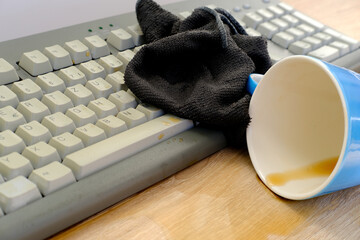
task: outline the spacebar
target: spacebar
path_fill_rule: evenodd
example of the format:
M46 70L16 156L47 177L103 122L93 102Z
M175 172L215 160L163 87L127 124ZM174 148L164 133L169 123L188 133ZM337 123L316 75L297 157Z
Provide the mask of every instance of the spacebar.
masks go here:
M174 136L194 126L191 120L182 119L169 114L167 114L160 117L133 128L102 141L73 153L66 156L64 160L63 164L69 167L73 172L77 180L79 180L126 158Z

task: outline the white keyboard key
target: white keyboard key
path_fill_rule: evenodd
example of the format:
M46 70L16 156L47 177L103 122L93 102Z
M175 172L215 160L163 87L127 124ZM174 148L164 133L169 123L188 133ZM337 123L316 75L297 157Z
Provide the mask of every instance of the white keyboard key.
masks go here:
M73 174L69 168L63 165L58 162L53 162L43 167L35 170L34 170L28 178L37 185L41 193L46 196L47 195L69 185L76 182L76 180Z
M41 199L41 195L36 185L24 177L23 176L19 176L15 178L0 185L0 205L4 212L7 214L16 210L38 199Z
M266 21L270 20L270 19L274 18L275 15L272 12L265 9L260 9L255 12L260 16Z
M306 42L310 44L311 44L313 50L318 48L322 46L322 41L319 39L312 37L307 37L301 40L305 42Z
M133 39L131 35L123 29L121 28L119 28L119 29L111 31L107 39L107 42L113 46L118 50L121 51L129 48L133 48L135 45L133 41Z
M64 49L68 51L69 52L72 59L73 64L78 64L87 61L91 60L91 55L88 47L78 40L72 40L74 41L65 42Z
M17 129L15 133L20 137L23 139L27 146L28 146L32 145L41 141L48 142L52 138L51 134L48 129L36 121L33 121L26 124L20 125Z
M117 106L118 111L122 111L129 108L136 108L137 104L135 97L134 97L128 93L123 90L120 91L112 94L111 93L108 99Z
M123 64L122 68L123 72L124 72L128 64L132 59L135 55L136 54L132 51L128 49L128 50L123 51L119 52L118 53L116 56Z
M305 37L305 33L302 31L296 28L290 28L285 31L285 32L294 36L295 40L298 40L304 37Z
M316 30L314 30L316 29L306 24L301 24L296 27L297 28L305 33L306 37L307 36L314 34Z
M256 13L252 12L248 12L250 13L245 14L242 20L243 21L244 21L247 27L255 29L258 25L264 21L264 20L261 16Z
M294 54L298 54L302 55L306 54L312 50L312 45L309 43L301 41L297 41L289 45L289 51L293 52Z
M128 89L126 85L125 86L124 75L122 72L118 71L107 75L106 79L104 80L111 84L114 92L121 91L119 90L124 90L126 91Z
M42 90L41 89L33 80L29 79L24 79L24 80L17 82L13 83L11 89L18 97L20 101L23 101L28 100L32 98L36 98L40 100L42 98L43 94Z
M281 46L285 48L287 48L291 43L295 41L295 37L292 35L285 32L279 32L273 36L272 41Z
M340 55L340 51L336 48L332 47L325 45L327 46L322 46L322 47L308 53L310 54L307 55L326 61L331 61L339 57Z
M88 108L94 111L96 114L98 118L102 118L106 117L110 115L116 115L118 112L116 105L114 104L110 101L102 97L91 101L90 102L88 105Z
M52 65L54 70L56 70L67 67L72 65L72 61L69 52L59 45L52 45L54 46L46 47L45 47L43 52L49 59Z
M95 59L106 56L110 54L110 51L108 46L106 42L101 38L97 35L92 35L94 36L85 37L84 40L85 45L89 48L92 56Z
M341 57L342 56L350 52L350 46L347 44L339 41L335 41L331 43L330 42L330 46L339 49L340 53Z
M25 147L25 144L22 138L21 138L13 132L9 130L4 130L6 131L0 132L0 156L2 156L15 152L21 153Z
M285 12L282 8L275 6L270 6L266 9L271 12L276 16L277 16L277 17L282 15L286 13Z
M273 19L269 22L275 25L279 28L280 31L282 31L288 28L289 26L288 22L285 21L281 19L278 18L274 19Z
M99 59L99 64L104 67L107 73L110 74L121 70L123 65L123 63L117 58L113 55L108 55L110 56L103 57Z
M67 87L79 84L85 85L85 84L87 81L85 74L80 71L79 69L74 66L71 66L71 67L64 69L62 69L58 72L58 76L62 79L63 79Z
M44 95L42 99L42 103L43 103L48 107L52 114L53 113L60 112L65 113L68 108L74 107L73 103L72 103L71 99L61 92L59 91L54 91L56 92L49 93Z
M62 160L63 159L64 159L66 155L77 151L85 147L84 146L84 145L80 139L72 134L68 132L66 132L62 134L54 137L50 140L49 145L50 145L57 149L58 152Z
M0 86L0 107L11 106L15 108L16 108L17 104L18 106L19 100L16 94L7 87L5 86Z
M163 110L151 105L143 103L141 103L136 107L136 111L137 110L143 113L144 113L148 121L163 115L164 113L164 111Z
M349 45L350 46L350 50L352 51L360 47L360 42L354 39L344 35L331 29L328 28L324 30L324 33L330 35L334 38Z
M145 46L145 43L144 45L138 46L133 49L133 50L135 54L140 51L141 48ZM239 20L238 21L241 25L242 26L244 27L245 26L245 22L243 25L242 23L244 22L240 21L242 22L241 24Z
M108 137L114 136L115 135L128 129L126 123L122 120L112 115L110 115L105 118L99 119L96 124L96 126L101 127L99 128L103 129L107 136Z
M26 147L22 153L23 157L24 156L31 161L32 166L36 169L44 166L52 162L56 161L60 162L61 160L59 155L55 148L42 141L33 145Z
M68 132L72 133L75 129L76 127L72 119L60 112L57 112L53 114L45 117L44 117L41 123L43 125L47 128L48 128L52 136L56 136L66 132Z
M88 81L85 86L87 88L92 92L96 99L99 98L103 97L106 98L112 93L113 93L112 87L113 86L104 80L105 79L100 78L96 78L96 79Z
M89 123L81 127L76 128L73 134L79 138L81 139L85 146L86 147L98 142L106 139L106 135L103 129L100 128L94 125Z
M139 46L143 44L144 44L144 35L139 25L140 24L135 24L137 25L132 25L127 27L128 32L132 35L133 41L135 45L135 46Z
M81 104L86 105L90 102L90 101L95 99L95 98L91 91L87 88L80 84L78 84L67 88L64 93L67 96L71 99L75 107L76 106Z
M190 16L191 14L191 12L189 11L185 11L181 12L178 14L179 18L183 20L184 19Z
M15 131L18 126L26 123L24 116L19 112L11 106L6 106L8 107L1 108L0 111L0 131L11 130L11 131Z
M36 98L32 98L32 99L26 101L20 102L16 110L23 114L27 122L36 121L41 122L44 117L51 114L49 109L45 104L41 102Z
M64 81L55 74L52 72L51 72L44 75L40 75L36 78L35 83L46 93L50 93L55 91L59 91L64 92L64 91L66 87Z
M33 170L33 168L29 160L17 152L13 152L9 154L0 158L0 173L7 181L18 176L21 176L28 177Z
M129 129L144 123L147 121L145 114L133 108L128 108L130 109L127 109L118 113L117 117L124 121Z
M289 5L285 3L281 2L282 3L278 3L277 7L278 6L286 12L289 13L289 12L293 12L294 10L294 8Z
M323 29L324 29L325 26L321 23L297 11L296 11L292 13L293 15L294 16L302 21L302 22L307 24L311 26L317 30L315 31L319 31Z
M4 183L5 181L0 173L0 184ZM1 214L0 212L0 216L3 216ZM1 209L1 208L0 207L0 209Z
M322 32L317 32L319 33L316 33L312 36L315 37L321 40L323 45L326 44L330 43L331 39L332 41L332 36Z
M249 36L261 36L261 33L252 28L246 28L245 30Z
M84 63L81 63L78 67L79 70L85 74L87 80L90 80L95 79L99 77L104 78L106 77L106 73L104 67L92 60Z
M268 22L264 22L260 24L259 25L256 30L262 34L264 36L269 39L271 39L273 35L279 31L280 29L275 25Z
M0 58L0 85L11 83L18 80L19 78L17 73L14 67L4 59L2 58Z
M292 27L298 25L300 23L299 19L298 19L295 17L291 15L288 14L281 17L281 19L285 21Z
M74 153L67 155L63 163L65 165L72 169L77 180L79 180L89 175L107 167L119 161L167 139L192 127L193 125L192 121L178 118L171 115L165 115L133 128L90 146Z
M67 116L73 120L76 126L76 127L80 127L86 124L91 123L95 124L97 120L97 117L94 111L91 110L83 105L78 105L77 107L71 108L67 110L66 115Z
M35 76L49 72L51 72L53 69L48 58L42 53L38 50L34 50L34 51L23 53L20 59L19 65L29 73L33 76Z

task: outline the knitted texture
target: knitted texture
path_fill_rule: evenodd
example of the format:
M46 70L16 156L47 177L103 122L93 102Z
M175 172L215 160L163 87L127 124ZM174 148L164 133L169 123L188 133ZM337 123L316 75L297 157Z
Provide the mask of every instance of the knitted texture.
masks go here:
M222 9L213 10L205 7L196 9L187 19L181 20L171 13L163 9L157 4L151 0L138 0L136 7L136 11L139 24L143 32L147 44L139 51L128 65L125 74L125 81L127 85L141 101L154 105L172 114L224 130L229 141L238 145L244 143L245 130L250 120L248 109L251 96L246 92L246 82L250 73L264 73L272 65L267 50L266 40L261 37L248 36L244 30L229 13Z

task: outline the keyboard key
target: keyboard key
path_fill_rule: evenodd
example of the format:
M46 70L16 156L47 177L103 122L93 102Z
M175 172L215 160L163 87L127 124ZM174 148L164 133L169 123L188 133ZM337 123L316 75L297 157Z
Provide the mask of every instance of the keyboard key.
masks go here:
M350 46L347 44L339 41L335 41L331 43L330 42L330 46L339 49L340 53L341 57L342 56L350 52Z
M29 146L37 143L41 141L43 141L47 143L51 138L52 137L48 129L36 121L33 121L26 124L20 125L17 129L15 133L22 139L23 139L27 146Z
M272 23L274 25L275 25L280 29L278 30L282 31L288 28L289 26L289 24L285 21L281 19L277 18L275 19L273 19L269 22Z
M136 110L140 111L140 112L144 113L148 121L163 115L164 113L164 111L154 106L148 104L142 103L138 105L137 104Z
M49 145L50 145L57 149L58 152L61 158L62 159L63 159L69 154L77 151L83 148L84 148L84 144L82 143L81 139L68 132L66 132L62 134L54 137L50 140Z
M331 36L327 34L322 32L317 32L319 33L316 33L312 36L315 37L321 40L323 45L330 43L331 39L332 41L332 36Z
M92 101L88 104L88 108L94 111L96 114L98 118L102 118L106 117L110 115L116 115L118 112L116 105L114 104L110 101L102 97Z
M91 55L88 47L82 43L78 40L72 40L74 41L65 42L64 49L68 51L69 52L72 59L73 64L77 64L91 60Z
M127 109L118 113L117 117L124 121L129 129L144 123L147 121L145 114L133 108L128 108L130 109Z
M24 116L19 112L11 106L6 106L8 107L1 108L0 111L0 131L11 130L11 131L15 131L18 126L26 123Z
M17 104L18 106L19 100L15 93L8 88L9 87L4 86L0 86L0 107L11 106L15 108L16 108Z
M191 12L189 11L185 11L181 12L178 14L179 18L183 20L184 19L190 16L191 14Z
M76 182L76 180L73 174L69 168L63 165L58 162L54 162L33 171L29 177L29 179L36 184L42 194L45 196L69 185Z
M301 24L296 27L296 28L304 32L306 36L307 36L311 35L315 33L315 29L312 27L306 24Z
M165 115L133 128L100 142L68 155L65 158L63 164L69 167L74 173L75 177L79 180L111 165L119 161L171 137L192 127L193 125L192 121L178 118L171 115ZM104 151L106 155L104 158Z
M270 19L274 18L275 15L272 12L265 9L260 9L255 12L260 16L266 21L270 20Z
M140 51L141 48L145 46L145 43L144 45L138 46L133 49L133 50L135 54L139 51ZM240 20L241 21L237 20L241 25L243 27L245 27L245 23L244 23Z
M2 58L0 58L0 85L11 83L18 80L19 78L17 73L14 67L4 59Z
M266 9L271 12L277 17L278 17L284 14L285 12L284 10L277 6L270 6Z
M5 182L5 181L0 173L0 184ZM0 216L3 216L1 214L0 212ZM1 208L0 207L0 209L1 209Z
M144 35L138 23L134 25L130 26L129 25L127 29L130 34L132 35L133 41L135 45L135 46L139 46L143 44L144 44Z
M94 125L89 123L81 127L76 128L73 134L79 138L81 139L85 146L86 147L98 142L106 139L106 135L103 129L100 128Z
M122 51L126 49L133 48L135 45L133 41L133 39L131 35L123 29L121 28L119 28L119 29L111 31L107 39L107 42L116 48L117 50Z
M291 15L288 14L281 17L281 19L285 21L292 27L298 25L300 23L299 19L298 19L295 17Z
M65 90L64 94L70 98L75 106L77 106L81 104L86 105L92 100L96 99L95 98L91 91L87 88L80 84L77 84L77 85L69 87Z
M66 87L64 81L55 74L52 72L51 72L44 75L40 75L36 78L35 83L46 93L50 93L55 91L59 91L64 92L64 91Z
M307 24L316 29L316 31L320 31L320 30L324 29L325 26L321 23L297 11L296 11L292 13L296 18L300 19L300 21Z
M33 168L29 160L17 152L13 152L9 154L0 158L0 173L7 181L14 178L18 176L21 176L28 177L33 170Z
M122 120L112 115L110 115L105 118L99 119L96 124L99 128L103 129L107 136L108 137L114 136L115 135L128 129L126 123Z
M104 67L107 73L110 74L121 70L123 65L123 63L117 58L113 55L111 55L104 57L100 58L99 63L100 65Z
M106 73L104 67L103 67L96 62L92 60L84 63L82 63L78 66L79 70L85 74L87 80L91 80L99 77L104 78L106 77Z
M330 35L337 40L338 40L347 44L350 46L350 50L352 51L360 47L360 42L354 39L344 35L331 29L328 28L324 30L324 34L325 33L329 35Z
M0 156L4 156L13 152L16 152L21 153L25 147L25 144L22 138L21 138L13 132L9 130L4 130L6 131L0 132Z
M94 111L91 110L83 105L78 105L77 107L71 108L67 110L66 115L67 116L73 120L76 126L76 127L80 127L86 124L91 123L95 124L97 120L97 117Z
M284 48L287 48L289 45L290 44L295 41L295 37L292 35L288 33L284 32L279 32L273 36L272 41L276 43Z
M258 25L264 21L264 20L261 16L256 13L252 12L248 12L250 13L245 14L242 20L243 21L244 21L247 27L255 29Z
M23 176L19 176L0 185L0 205L4 212L7 214L16 210L36 200L41 198L41 195L36 185L24 177Z
M27 122L36 121L41 122L44 117L48 115L50 115L50 111L48 107L43 103L41 102L36 98L32 98L32 99L26 101L20 102L16 110L23 114Z
M53 69L48 58L42 53L38 50L34 50L34 51L23 53L20 59L19 65L29 73L33 76L35 76L43 74L49 72L51 72Z
M112 93L113 93L112 87L113 86L104 80L105 79L100 78L96 78L96 79L88 81L85 86L85 87L89 89L95 97L96 99L99 98L103 97L106 98Z
M290 28L285 31L285 32L292 35L295 39L296 40L298 40L304 37L305 37L305 33L302 31L296 28Z
M90 50L92 57L95 59L106 56L110 54L110 51L108 46L106 42L101 38L97 35L92 35L94 36L85 37L84 39L84 43Z
M322 41L316 38L312 37L307 37L301 40L305 42L306 42L310 44L311 44L312 48L312 50L316 49L322 46Z
M340 51L336 48L332 47L325 45L327 46L323 46L320 48L310 52L309 53L308 55L319 59L321 60L328 61L328 62L333 60L339 57L340 55Z
M105 81L106 81L112 85L113 91L114 92L121 91L119 90L124 90L126 91L128 89L126 85L125 86L124 75L122 72L118 71L107 75L106 79L105 77Z
M129 108L135 108L137 104L135 97L134 97L128 93L123 90L120 91L112 94L111 93L108 99L110 101L115 104L119 112Z
M59 155L55 148L42 141L39 142L33 145L26 147L22 153L23 157L24 156L31 161L32 166L36 169L44 166L52 162L56 161L60 162L61 160Z
M42 98L43 94L43 93L40 87L30 79L24 79L24 80L17 82L13 83L11 89L18 97L20 101L23 101L28 100L32 98L36 98L40 100Z
M289 45L289 50L295 54L299 54L302 55L306 54L312 50L312 45L309 43L302 41L297 41Z
M49 93L44 95L42 99L42 103L43 103L48 107L52 114L53 113L60 112L65 113L67 109L68 109L75 106L73 104L71 100L71 99L61 92L59 91L54 91L56 92Z
M269 39L271 39L274 34L278 32L279 32L280 29L275 25L268 22L260 23L256 30L262 34L264 36Z
M83 73L74 66L72 66L70 67L65 69L61 69L58 73L58 76L62 79L63 79L67 87L73 86L74 85L79 84L86 85L84 84L88 81L87 80L84 73Z
M52 45L54 46L46 47L45 47L43 52L49 59L52 65L54 70L56 70L67 67L72 65L72 61L69 52L67 51L62 47L58 45Z
M288 12L293 12L294 10L294 8L289 5L285 3L281 2L280 4L279 2L277 6L284 10L285 12L290 13Z
M135 55L135 53L129 49L124 51L118 52L119 53L115 56L123 63L122 70L124 72L128 64L132 59Z
M249 36L261 36L261 33L252 28L246 28L245 30Z
M76 127L72 119L60 112L57 112L53 114L45 117L44 117L41 123L43 125L47 128L48 128L52 136L56 136L66 132L70 132L71 134L75 129Z

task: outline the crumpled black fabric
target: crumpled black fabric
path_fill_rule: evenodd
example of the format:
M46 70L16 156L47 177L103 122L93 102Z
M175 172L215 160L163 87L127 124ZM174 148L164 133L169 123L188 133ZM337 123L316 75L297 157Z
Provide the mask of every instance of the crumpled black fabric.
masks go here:
M248 36L245 31L229 13L222 9L218 8L214 10L206 7L195 9L191 15L183 20L163 9L156 3L151 0L138 0L136 7L137 18L144 35L147 44L139 51L128 65L125 72L125 83L141 101L155 105L169 113L199 122L205 125L223 130L230 144L241 147L245 142L245 130L250 120L248 109L251 96L246 90L246 84L249 73L265 73L272 64L267 49L266 38Z

